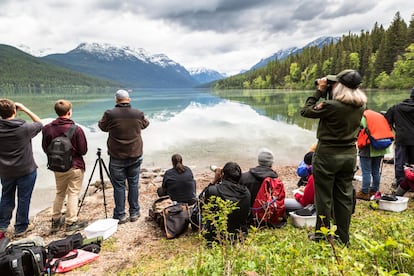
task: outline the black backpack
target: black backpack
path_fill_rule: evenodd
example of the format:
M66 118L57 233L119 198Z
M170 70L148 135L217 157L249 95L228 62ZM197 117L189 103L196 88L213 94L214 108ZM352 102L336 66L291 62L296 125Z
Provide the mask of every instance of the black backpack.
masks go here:
M58 136L53 139L47 148L47 153L46 151L48 161L47 166L49 170L60 172L65 172L69 170L72 166L72 146L71 139L76 129L76 125L72 124L68 131L61 136Z

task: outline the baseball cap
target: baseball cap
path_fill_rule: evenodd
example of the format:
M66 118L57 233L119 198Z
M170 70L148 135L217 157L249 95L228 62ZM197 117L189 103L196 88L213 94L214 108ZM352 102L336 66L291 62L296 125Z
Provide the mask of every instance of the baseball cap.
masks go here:
M326 76L327 80L341 83L347 87L352 89L356 89L361 83L362 82L362 78L359 73L355 70L351 69L347 69L342 71L338 74L336 75L328 75Z

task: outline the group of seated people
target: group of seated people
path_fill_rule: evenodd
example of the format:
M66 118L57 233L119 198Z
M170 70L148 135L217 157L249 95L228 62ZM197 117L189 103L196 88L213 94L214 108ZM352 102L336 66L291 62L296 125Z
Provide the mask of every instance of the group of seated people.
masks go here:
M214 227L208 222L201 224L200 204L207 203L212 196L214 196L237 203L237 207L228 217L227 232L237 234L241 232L246 233L250 224L254 224L251 210L263 180L267 177L274 178L278 178L278 174L272 168L274 157L272 152L269 149L263 148L258 152L258 165L243 173L239 165L235 162L228 162L221 168L215 168L213 181L196 197L196 182L190 168L183 165L183 160L181 154L174 154L171 159L173 167L165 172L163 179L162 186L157 190L158 196L162 196L169 195L173 201L195 205L195 212L192 217L192 225L199 225L204 231L204 237L208 240L214 240L215 236ZM305 155L303 163L298 168L298 174L304 181L305 185L301 187L294 194L294 198L285 198L286 213L302 208L309 204L313 203L314 198L313 179L311 167L311 162L313 153L311 152Z

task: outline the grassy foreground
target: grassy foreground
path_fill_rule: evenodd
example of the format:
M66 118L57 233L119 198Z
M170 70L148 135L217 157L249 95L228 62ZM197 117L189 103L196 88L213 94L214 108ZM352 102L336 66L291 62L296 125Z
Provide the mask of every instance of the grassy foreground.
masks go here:
M344 247L334 241L333 246L327 242L316 243L308 240L307 235L312 229L295 228L289 220L288 224L281 229L252 229L245 241L234 245L230 245L224 242L217 246L207 247L197 233L188 233L177 239L171 240L164 240L156 252L137 255L132 267L121 271L117 275L267 275L414 275L414 205L411 199L408 205L408 209L400 213L369 209L369 202L358 202L351 224L351 243L350 247Z

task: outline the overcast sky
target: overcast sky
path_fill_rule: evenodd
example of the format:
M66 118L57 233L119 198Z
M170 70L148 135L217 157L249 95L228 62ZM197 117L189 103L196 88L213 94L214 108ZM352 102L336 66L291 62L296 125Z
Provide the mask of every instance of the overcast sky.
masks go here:
M387 28L398 10L404 20L408 24L414 11L414 1L410 0L241 0L68 0L0 0L0 43L14 46L25 45L36 51L47 49L47 53L64 53L76 48L81 42L97 42L144 49L151 54L163 53L186 68L205 67L229 74L235 74L244 69L248 69L259 61L282 49L295 46L301 47L321 36L340 36L349 32L358 33L362 30L370 31L376 22Z

